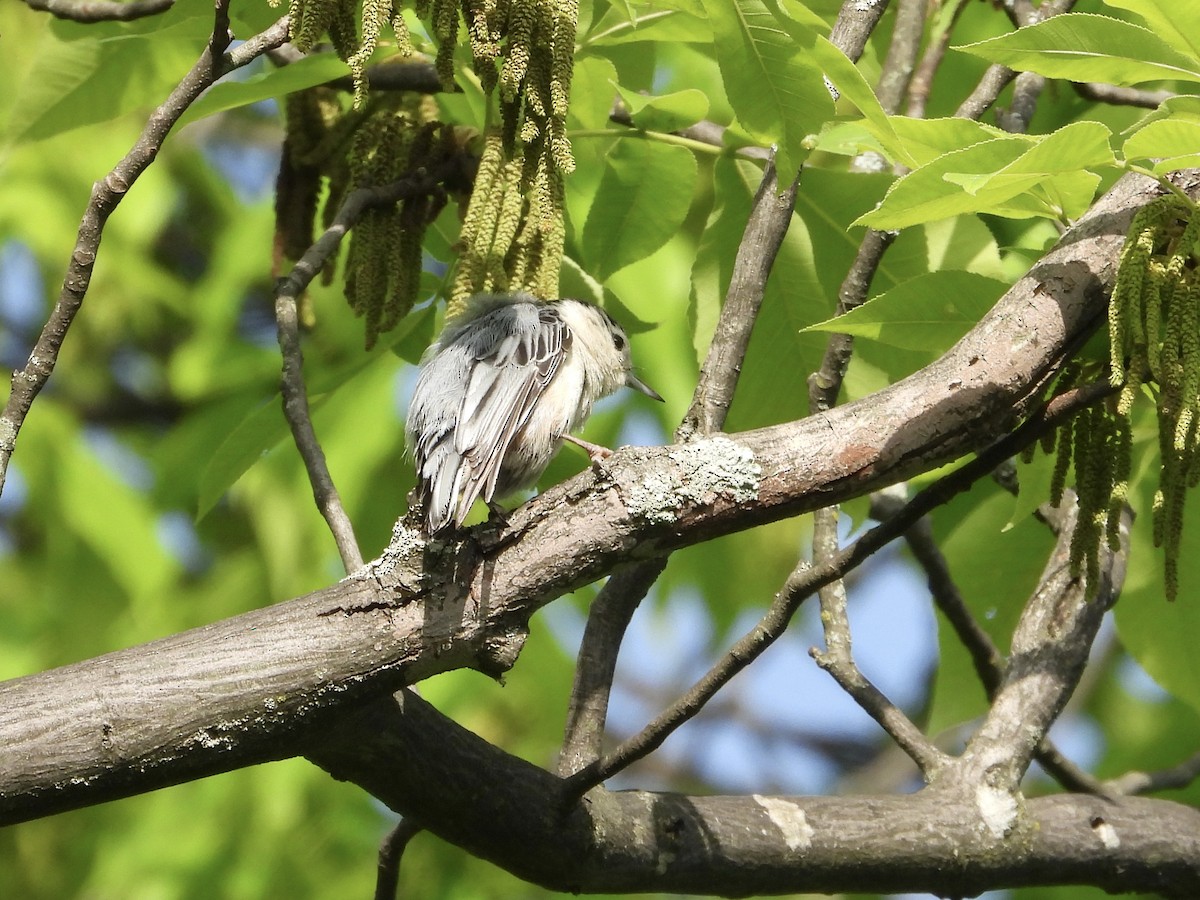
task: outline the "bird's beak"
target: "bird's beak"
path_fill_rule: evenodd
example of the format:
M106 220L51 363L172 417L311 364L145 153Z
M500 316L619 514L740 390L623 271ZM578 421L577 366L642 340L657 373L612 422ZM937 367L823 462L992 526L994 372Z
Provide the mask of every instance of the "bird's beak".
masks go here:
M627 386L635 389L657 401L664 402L664 398L648 385L635 376L632 372L627 372L625 382Z

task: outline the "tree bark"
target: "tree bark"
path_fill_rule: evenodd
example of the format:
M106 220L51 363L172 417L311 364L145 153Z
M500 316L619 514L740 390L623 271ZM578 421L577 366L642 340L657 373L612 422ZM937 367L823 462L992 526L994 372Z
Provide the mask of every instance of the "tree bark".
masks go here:
M999 838L962 825L980 818L962 784L934 786L918 795L882 798L695 798L595 790L560 816L546 816L563 782L546 772L481 747L433 710L415 714L441 727L377 728L398 707L385 695L432 674L465 666L496 674L515 663L531 613L563 594L637 560L849 499L954 460L1005 435L1033 404L1056 369L1102 323L1120 246L1134 211L1160 191L1148 178L1123 178L954 348L932 365L875 395L796 422L663 447L626 449L496 522L432 542L401 521L386 552L361 571L322 591L123 651L0 684L0 824L18 822L274 759L304 754L423 820L445 805L438 831L487 859L502 855L466 833L471 818L489 815L500 840L526 849L504 863L524 878L568 890L674 890L725 894L807 890L894 890L938 884L950 895L1015 884L1089 883L1116 890L1159 886L1200 897L1200 812L1163 801L1056 797L1030 801L1022 827ZM317 737L334 722L341 738L361 732L362 741L323 743ZM1177 183L1196 194L1200 178L1191 172ZM520 810L539 796L538 821Z

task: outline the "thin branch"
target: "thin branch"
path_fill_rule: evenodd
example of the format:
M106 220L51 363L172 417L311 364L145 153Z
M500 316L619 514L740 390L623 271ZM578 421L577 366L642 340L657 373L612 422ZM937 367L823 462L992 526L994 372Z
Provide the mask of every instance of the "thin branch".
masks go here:
M997 112L997 122L1003 130L1016 134L1022 134L1027 132L1041 94L1046 84L1046 78L1033 72L1022 72L1015 78L1011 102L1008 107Z
M875 91L880 104L888 114L897 113L906 94L915 68L924 30L927 5L925 0L899 0L892 36Z
M1001 797L1015 795L1034 754L1076 688L1105 612L1114 604L1123 586L1132 516L1126 508L1120 523L1120 548L1113 552L1103 541L1100 548L1100 577L1094 585L1070 573L1070 544L1078 519L1077 503L1067 506L1065 523L1039 583L1021 615L1013 635L1011 654L1002 680L984 720L960 760L959 774L966 784L977 784Z
M934 746L906 715L881 692L861 671L853 660L851 632L847 615L844 582L839 578L819 591L821 617L827 649L823 653L814 648L809 653L820 667L829 673L844 691L883 728L902 750L917 764L927 781L932 780L949 760L948 756ZM825 548L819 557L814 543L814 558L826 558L836 552L836 528L832 550Z
M998 64L994 64L989 66L970 95L962 101L956 111L954 116L977 120L993 105L1000 94L1015 77L1017 73L1008 67Z
M923 118L935 73L942 62L949 45L954 26L969 0L953 0L948 8L944 5L934 13L933 32L926 50L917 66L908 86L908 103L906 113L911 118Z
M409 817L403 817L391 831L384 837L379 849L376 886L374 900L396 900L399 880L399 870L403 855L411 839L423 829Z
M10 394L0 418L0 494L3 490L7 471L19 433L32 404L52 374L63 341L86 296L105 223L141 173L152 163L175 122L201 93L223 75L246 64L286 39L289 21L284 16L267 29L224 55L213 49L228 46L227 10L228 0L219 0L216 9L214 35L194 66L152 115L132 149L93 189L78 230L77 239L58 299L24 367L13 374Z
M748 345L765 294L766 282L789 225L794 207L799 177L784 191L779 193L775 167L768 158L736 256L728 292L689 408L676 432L677 441L721 431L724 425ZM632 615L666 565L665 557L644 562L610 579L593 602L578 659L559 765L560 774L574 774L599 760L617 656Z
M852 61L858 61L871 34L888 7L889 0L845 0L840 8L829 39L837 47Z
M999 462L1010 457L1087 406L1116 392L1106 381L1067 390L1041 406L1026 421L971 460L916 494L895 516L877 525L821 564L797 566L760 622L745 635L684 695L635 736L568 779L570 796L578 796L659 747L668 735L694 716L723 685L758 657L781 635L800 604L815 592L841 578L900 535L933 509L941 506L991 472Z
M1167 100L1178 95L1173 92L1163 90L1153 91L1093 82L1073 83L1073 87L1080 96L1088 100L1116 105L1125 105L1151 109L1155 109Z
M705 120L672 132L661 132L642 129L635 124L629 111L618 96L609 115L609 121L627 127L627 132L610 129L590 130L572 130L568 135L573 138L599 137L604 138L620 137L642 139L674 144L707 155L732 155L751 160L766 161L773 157L770 148L751 145L734 148L726 146L723 137L726 130L725 126Z
M926 516L905 533L906 543L926 575L935 604L951 624L960 642L967 650L989 700L993 699L1002 682L1004 658L987 633L971 613L955 583L946 560L933 536L930 521ZM1037 748L1035 758L1050 777L1069 790L1105 795L1107 790L1096 778L1069 760L1046 737Z
M779 192L776 170L769 162L764 171L738 251L724 305L699 377L691 405L676 435L681 439L715 433L722 429L732 401L751 334L763 301L767 279L783 241L794 209L799 177L785 190Z
M565 777L576 773L600 757L608 708L620 647L633 614L665 567L668 558L660 557L616 573L609 579L592 604L579 651L558 765L558 773Z
M278 339L283 363L281 383L284 414L307 472L317 506L329 526L347 574L362 569L363 560L354 532L328 468L323 451L312 424L303 373L303 359L299 335L297 299L337 250L344 236L366 210L394 203L405 198L433 192L443 180L458 173L462 163L452 157L430 170L424 169L385 186L355 189L346 197L330 225L297 262L289 274L278 282L275 300Z
M852 659L850 627L846 612L847 600L845 583L839 578L820 588L819 599L827 652L811 651L816 663L831 674L840 686L891 735L895 742L911 756L928 780L948 759L929 742L914 724L863 675ZM896 113L908 89L924 31L926 4L920 0L901 0L892 37L875 92L885 112ZM835 405L854 346L853 336L835 333L828 337L820 368L807 379L810 413L826 412ZM841 316L865 302L874 274L896 234L871 230L865 234L854 261L841 286L835 315ZM814 512L812 555L815 566L837 557L839 548L838 507L832 506Z
M170 9L176 0L129 0L129 2L117 2L117 0L23 0L34 11L46 12L60 19L86 24L91 24L108 21L129 21L160 14Z
M333 536L346 573L349 574L363 568L363 559L353 528L327 466L325 455L312 425L303 373L303 359L299 332L296 296L282 289L276 296L275 307L277 334L282 360L281 390L283 410L298 451L304 463L316 503Z
M1175 766L1151 772L1132 771L1104 783L1104 787L1116 794L1128 796L1189 787L1200 775L1200 752L1198 752Z
M744 636L690 689L637 734L623 742L617 749L577 771L568 780L568 795L576 798L659 747L671 733L696 715L719 690L735 675L753 662L782 635L801 604L812 592L812 569L802 562L791 573L764 616L754 628Z

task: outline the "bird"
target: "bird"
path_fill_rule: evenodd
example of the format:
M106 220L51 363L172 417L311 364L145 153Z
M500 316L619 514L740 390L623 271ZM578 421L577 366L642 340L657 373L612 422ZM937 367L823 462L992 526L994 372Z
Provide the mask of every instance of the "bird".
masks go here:
M542 300L521 292L474 294L423 355L406 421L406 444L416 464L418 494L425 512L427 532L432 535L452 524L461 527L476 499L481 498L496 512L493 499L533 486L566 439L584 448L594 462L612 452L571 435L590 416L594 402L627 385L660 402L663 398L632 372L628 335L601 306L573 298Z

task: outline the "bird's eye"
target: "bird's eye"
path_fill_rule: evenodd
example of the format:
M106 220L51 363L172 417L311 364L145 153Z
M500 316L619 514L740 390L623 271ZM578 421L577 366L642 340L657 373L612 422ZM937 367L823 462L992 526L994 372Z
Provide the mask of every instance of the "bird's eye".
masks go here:
M619 351L624 351L626 344L625 336L615 331L612 335L614 347Z

